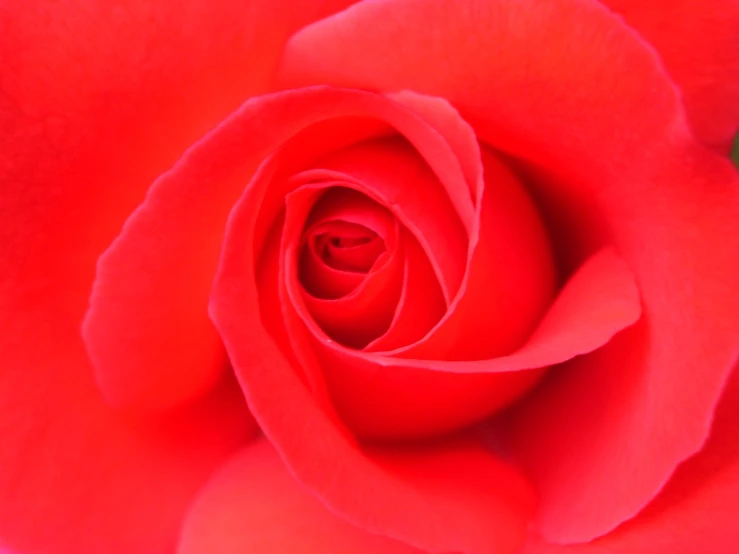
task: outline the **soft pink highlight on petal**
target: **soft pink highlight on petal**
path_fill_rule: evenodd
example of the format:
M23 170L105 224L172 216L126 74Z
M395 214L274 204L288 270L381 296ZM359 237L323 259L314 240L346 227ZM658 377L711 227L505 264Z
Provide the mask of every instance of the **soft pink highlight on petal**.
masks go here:
M185 211L185 204L198 201L194 198L178 202L169 198L151 194L144 205L133 215L113 244L98 260L98 270L83 328L83 336L95 368L97 381L106 399L116 407L146 411L163 410L205 393L226 370L227 360L220 338L204 313L213 276L213 268L220 249L220 236L209 230L219 228L218 220L194 223L195 217ZM187 256L167 245L177 241L187 246ZM227 205L222 205L220 216L227 214ZM189 225L173 224L178 217ZM181 182L183 196L188 185Z
M185 522L177 551L178 554L320 554L332 552L344 552L354 554L423 554L419 550L391 539L371 534L345 521L327 509L322 502L294 480L272 446L265 440L245 448L219 470L201 492Z

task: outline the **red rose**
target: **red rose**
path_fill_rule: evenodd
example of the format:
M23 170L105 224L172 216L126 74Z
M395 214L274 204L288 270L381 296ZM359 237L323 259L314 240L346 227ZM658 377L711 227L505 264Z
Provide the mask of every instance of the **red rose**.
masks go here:
M66 2L48 6L39 1L1 9L2 276L0 542L23 553L204 553L277 552L578 554L731 553L739 537L731 515L739 506L736 357L739 350L739 176L726 155L739 125L739 7L728 0L704 5L580 0L367 0L360 2L149 3Z

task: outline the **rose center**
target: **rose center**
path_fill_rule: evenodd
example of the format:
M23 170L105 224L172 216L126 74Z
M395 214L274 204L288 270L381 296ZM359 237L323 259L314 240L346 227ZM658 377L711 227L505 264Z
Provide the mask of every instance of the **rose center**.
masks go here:
M362 225L341 221L332 221L322 226L314 231L310 240L311 246L316 254L326 265L337 270L366 273L371 269L381 254L386 251L385 241L373 231Z

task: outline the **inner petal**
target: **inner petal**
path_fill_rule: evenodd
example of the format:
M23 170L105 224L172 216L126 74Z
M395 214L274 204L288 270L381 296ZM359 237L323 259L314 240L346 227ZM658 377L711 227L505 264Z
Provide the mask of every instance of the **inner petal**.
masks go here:
M386 333L379 337L364 349L369 352L380 352L393 350L414 343L426 335L442 318L446 310L446 305L441 288L428 258L422 247L412 233L405 229L401 236L405 253L404 274L401 293L391 324Z

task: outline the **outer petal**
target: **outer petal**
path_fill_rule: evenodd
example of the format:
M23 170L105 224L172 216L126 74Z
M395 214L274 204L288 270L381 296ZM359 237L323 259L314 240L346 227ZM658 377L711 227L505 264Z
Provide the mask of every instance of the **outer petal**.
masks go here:
M101 399L74 325L58 326L64 323L65 313L47 309L40 313L27 313L23 331L52 337L35 343L31 353L3 348L0 354L3 358L0 433L3 442L0 452L0 520L2 540L22 554L50 553L57 554L128 554L135 552L166 554L172 550L182 518L194 495L224 459L254 434L255 426L233 381L184 410L147 420L132 420L113 413ZM54 328L43 327L48 317L53 318ZM4 337L14 338L7 329L3 329Z
M371 534L346 522L329 511L323 503L294 480L271 445L266 440L242 450L211 479L194 504L183 528L178 554L323 554L333 552L357 554L422 554L419 550L391 539Z
M739 130L739 31L739 4L734 0L714 0L710 2L697 2L689 0L644 2L639 0L599 0L621 16L658 51L668 71L682 89L683 98L690 121L697 138L725 154L733 137Z
M84 336L97 372L98 381L107 398L117 405L148 409L163 409L202 393L217 380L224 366L223 348L210 322L204 316L208 290L220 242L215 223L210 234L181 237L200 257L190 257L192 265L183 269L179 255L164 255L167 240L151 241L151 234L167 234L161 223L168 220L165 213L181 206L158 207L158 197L153 194L101 259ZM115 10L109 15L115 22L122 17L167 19L167 30L160 32L146 48L163 49L162 58L167 63L191 48L172 48L169 28L198 42L205 36L215 43L192 53L193 63L199 70L192 80L157 83L156 97L148 96L142 113L136 113L131 119L138 122L150 117L163 118L161 111L172 115L162 122L166 156L155 149L157 162L172 162L171 156L215 124L248 95L267 90L274 65L288 34L300 25L351 2L332 0L314 4L306 2L286 10L283 3L257 2L225 6L193 3L152 5L143 2L124 13ZM140 72L147 53L138 51L130 70ZM103 212L120 226L120 217L111 218L111 212L104 203ZM222 216L229 208L228 195L221 207ZM195 113L194 119L179 118L181 113ZM122 203L127 212L131 210L130 200ZM167 37L167 44L157 44L159 37ZM132 154L138 167L141 153ZM110 195L104 201L121 200ZM201 216L219 218L211 212ZM116 141L110 149L121 148ZM178 26L177 14L184 21Z
M0 3L0 259L0 433L0 540L24 553L47 552L76 554L169 552L184 509L207 476L253 429L238 399L225 401L221 392L184 411L150 422L130 421L110 411L101 400L79 337L79 325L86 307L96 259L154 179L181 151L250 94L266 89L271 68L287 32L346 3L312 2L286 11L280 2L65 1L52 3L32 0L21 3Z
M380 0L363 3L305 29L290 39L283 62L282 78L285 85L323 83L383 90L411 89L448 98L475 127L481 139L558 178L537 183L547 195L571 199L573 224L598 218L602 228L582 231L611 238L635 273L643 297L645 321L610 347L607 365L600 356L580 359L560 379L554 378L523 412L517 434L520 457L538 484L543 501L538 525L548 538L563 542L588 540L606 532L639 511L656 494L678 463L699 449L707 433L711 415L739 345L739 275L734 268L739 254L739 180L726 160L708 153L691 140L676 90L654 54L622 22L597 3L579 0L524 0L515 2L391 1ZM699 381L694 368L702 368Z
M65 289L68 276L79 277L82 288L89 289L94 260L117 233L152 181L176 160L183 150L252 94L266 91L285 38L298 27L350 4L349 0L289 3L291 10L282 9L283 3L256 0L234 3L226 0L178 2L163 0L124 0L117 2L74 0L50 4L42 0L30 0L21 7L4 2L0 7L0 51L1 67L0 110L3 131L0 135L0 177L2 181L3 233L0 244L17 259L24 259L24 270L46 266L38 275L56 275L57 288ZM3 268L18 266L3 262Z
M550 545L534 536L520 554L652 554L656 552L668 552L672 554L692 554L697 552L709 554L728 554L734 552L739 541L739 530L736 524L736 515L739 505L739 367L735 369L717 411L710 437L701 452L681 465L665 488L643 512L611 533L589 544L568 546Z

